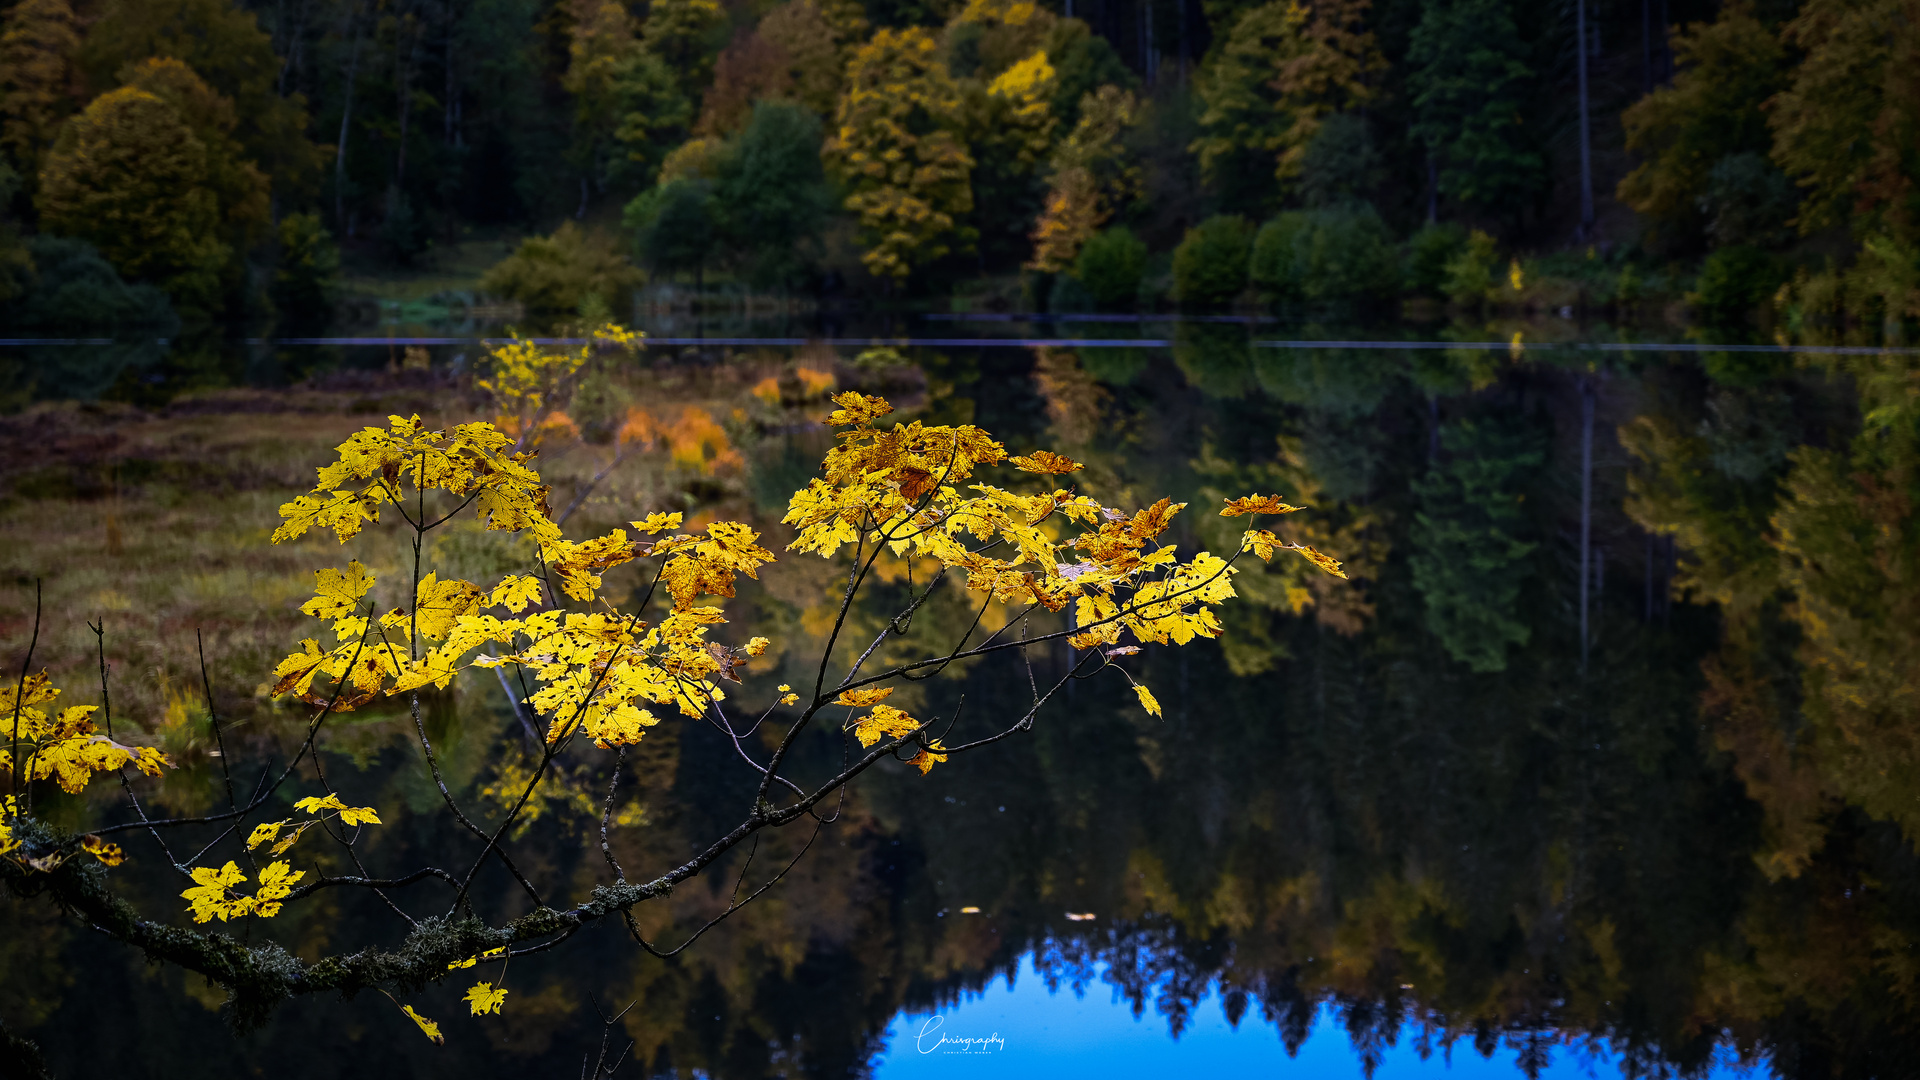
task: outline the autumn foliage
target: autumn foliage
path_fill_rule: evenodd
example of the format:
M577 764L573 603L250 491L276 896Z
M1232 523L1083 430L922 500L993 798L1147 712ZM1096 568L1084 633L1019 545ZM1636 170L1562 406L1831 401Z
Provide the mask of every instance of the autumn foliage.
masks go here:
M401 949L343 942L356 959L296 960L274 945L241 946L215 932L169 929L163 956L228 987L248 1023L293 995L323 990L380 989L429 1039L441 1040L437 1023L393 995L487 965L464 999L475 1017L507 1009L506 964L519 950L549 948L599 918L623 918L640 948L663 955L626 915L764 829L826 824L813 809L881 760L894 757L921 772L1025 730L1067 680L1111 673L1156 717L1159 699L1120 662L1145 650L1221 636L1217 607L1234 596L1235 561L1291 550L1338 577L1340 564L1317 550L1251 527L1233 552L1182 555L1166 533L1184 506L1164 498L1136 511L1106 506L1069 486L1083 464L1046 449L1014 454L980 427L890 421L891 403L853 390L835 395L828 425L840 429L817 477L792 495L780 526L792 530L785 550L840 562L848 576L812 687L765 687L752 668L776 643L733 629L726 602L778 562L760 527L721 519L691 528L682 512L649 512L599 536L567 536L534 459L556 428L557 404L593 349L553 349L518 340L498 348L481 386L496 402L495 419L430 429L416 416L393 416L344 440L309 490L280 506L276 545L317 533L352 546L393 526L412 551L411 570L390 584L356 558L314 573L314 594L300 608L320 625L273 668L265 694L310 713L305 738L290 764L271 766L252 797L229 790L230 813L156 821L138 799L129 769L154 777L173 764L156 748L123 744L95 730L96 705L53 708L60 693L42 673L0 693L13 730L0 760L13 785L0 817L0 869L16 887L48 891L129 944L146 945L156 924L132 919L109 886L66 865L79 854L111 867L130 857L110 836L139 829L157 839L175 829L214 829L212 841L176 866L183 879L176 919L195 925L269 920L325 888L450 889L452 923L416 923ZM740 824L687 863L633 883L605 843L628 754L665 723L712 725L732 739L759 782ZM481 844L446 866L371 869L360 862L359 837L386 824L383 807L357 805L320 772L314 738L331 718L403 698L446 812ZM539 744L525 769L497 782L489 799L505 817L483 830L447 784L420 711L421 698L475 668L507 675ZM609 778L600 829L610 875L570 906L547 903L509 852L514 824L582 770ZM893 694L962 660L1015 660L1053 640L1069 646L1074 662L1018 716L914 715ZM531 556L524 568L477 581L442 573L425 538L466 515L484 532L521 535ZM65 835L34 816L34 781L51 779L71 793L105 777L125 785L130 818L85 835ZM853 603L883 558L917 567L906 608L832 678ZM536 911L499 927L485 924L467 901L477 875L497 864L537 900ZM917 646L908 625L936 593L977 609L954 643ZM848 760L828 780L793 778L790 752L811 725L842 741ZM319 842L343 846L359 873L333 877L301 856ZM1271 495L1228 500L1221 517L1285 515L1298 509ZM308 789L282 817L260 811L286 785ZM637 346L636 334L608 325L595 340L620 349ZM608 578L632 564L641 571L613 589ZM728 913L780 881L782 869ZM767 724L770 742L740 741ZM990 607L1001 629L981 626Z

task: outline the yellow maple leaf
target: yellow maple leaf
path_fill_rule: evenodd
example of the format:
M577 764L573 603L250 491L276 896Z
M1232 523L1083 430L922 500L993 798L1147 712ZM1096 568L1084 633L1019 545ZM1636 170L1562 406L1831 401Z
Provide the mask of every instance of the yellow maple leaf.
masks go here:
M468 990L464 998L469 1004L472 1015L478 1016L490 1013L498 1014L509 991L503 987L495 988L488 982L480 982Z
M410 1005L402 1005L401 1009L420 1029L427 1037L437 1044L444 1045L444 1040L437 1023L425 1017L419 1013Z
M326 653L321 652L315 639L308 638L301 641L302 650L289 655L273 670L277 680L269 692L275 696L290 692L302 696L308 693L315 677L321 673L329 657Z
M345 805L334 793L321 797L307 797L296 802L295 808L320 817L327 810L336 811L339 819L344 825L353 826L364 823L381 824L375 809L370 807L352 807Z
M939 740L934 740L914 757L908 760L908 764L919 768L923 775L928 774L935 763L948 761L948 754L944 752L946 749Z
M1250 495L1245 497L1227 500L1226 506L1221 512L1222 517L1234 517L1255 514L1277 515L1295 512L1302 509L1282 502L1277 496Z
M195 867L189 872L196 885L179 894L188 900L196 923L205 923L216 917L224 922L248 913L253 905L252 897L232 897L232 887L245 882L247 878L233 861L228 861L221 869Z
M539 604L543 584L538 577L531 575L522 576L508 575L497 585L488 598L487 605L497 607L503 606L517 614L525 609L530 603Z
M1310 546L1298 544L1288 544L1287 548L1299 553L1327 573L1345 580L1348 575L1341 569L1342 563Z
M82 838L82 848L107 866L119 866L124 860L124 852L119 846L109 842L96 835L88 834Z
M866 425L869 421L892 412L894 408L885 399L852 391L847 391L833 396L832 400L839 408L828 417L827 424L833 426Z
M883 704L875 705L871 714L860 719L853 730L862 747L869 747L884 738L892 738L907 734L919 727L919 722L903 711Z
M631 526L640 532L651 535L670 529L680 528L683 520L683 514L679 512L665 513L655 511L642 520L629 522Z
M1065 456L1047 450L1038 450L1029 455L1012 457L1007 461L1021 471L1042 474L1065 474L1083 469L1085 465Z
M895 688L891 687L868 687L841 692L836 699L835 704L857 707L864 707L876 704L891 695Z
M259 876L259 887L254 898L254 913L264 918L276 916L283 906L281 902L292 891L292 885L306 875L304 871L291 871L289 863L277 860L261 870Z
M467 581L456 579L441 580L431 571L420 582L416 591L416 611L406 623L416 625L421 637L436 640L444 639L461 617L475 612L482 605L484 595L478 587Z
M1133 688L1141 704L1148 713L1156 717L1162 717L1162 708L1147 686L1135 683Z
M1251 530L1244 534L1243 539L1242 550L1251 550L1264 562L1270 561L1276 547L1282 546L1277 537L1269 530Z
M322 620L343 618L354 613L374 582L374 578L358 560L350 561L347 571L329 568L316 571L316 595L300 607L302 612Z

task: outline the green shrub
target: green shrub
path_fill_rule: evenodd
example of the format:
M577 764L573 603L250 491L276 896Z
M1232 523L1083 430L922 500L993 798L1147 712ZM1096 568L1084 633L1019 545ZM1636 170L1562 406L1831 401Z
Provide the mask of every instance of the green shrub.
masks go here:
M641 276L607 235L581 231L570 221L549 237L531 237L523 241L516 252L489 270L480 281L480 289L487 294L519 301L533 312L578 312L592 295L611 308L624 301L628 293L640 283Z
M180 323L164 291L148 284L129 285L92 244L75 239L42 235L29 238L24 245L26 260L16 284L22 294L0 309L0 323L18 326L58 328L114 327L150 329L170 338Z
M1695 292L1688 299L1707 316L1722 319L1737 318L1757 309L1771 297L1785 278L1776 260L1764 250L1746 245L1737 245L1718 249L1708 256L1699 275Z
M1096 307L1107 310L1130 307L1137 301L1147 261L1146 244L1124 226L1115 226L1101 231L1087 241L1075 260L1070 275L1084 288Z
M625 209L623 223L633 232L638 253L654 270L670 273L679 270L703 271L724 231L723 206L708 180L696 177L675 177L635 198Z
M1210 397L1233 398L1244 396L1252 387L1252 349L1248 327L1237 322L1215 322L1183 321L1176 325L1172 349L1173 357L1190 384Z
M404 194L397 194L392 200L381 230L382 239L389 258L402 265L410 265L432 248L433 240L428 221Z
M271 287L271 299L281 314L296 320L323 320L331 311L335 298L340 260L338 248L316 213L296 213L284 217L279 227L280 256Z
M1174 253L1173 268L1175 298L1184 305L1197 306L1224 305L1246 288L1250 253L1250 227L1245 219L1236 215L1220 215L1207 219L1188 231Z
M1254 239L1249 269L1253 283L1272 298L1281 301L1304 300L1303 275L1297 265L1297 252L1303 245L1303 237L1309 228L1307 212L1290 211L1278 215L1261 226Z
M1283 213L1263 226L1255 239L1249 268L1255 283L1279 300L1304 300L1311 303L1343 303L1390 298L1398 289L1397 255L1387 225L1370 205L1360 204L1313 211Z
M1484 302L1496 282L1498 252L1496 243L1491 236L1479 230L1473 230L1464 246L1444 264L1444 291L1454 302L1462 304L1476 304Z
M1468 236L1464 227L1454 223L1430 223L1415 233L1408 243L1403 284L1409 291L1429 295L1445 294L1448 280L1447 265L1467 246Z

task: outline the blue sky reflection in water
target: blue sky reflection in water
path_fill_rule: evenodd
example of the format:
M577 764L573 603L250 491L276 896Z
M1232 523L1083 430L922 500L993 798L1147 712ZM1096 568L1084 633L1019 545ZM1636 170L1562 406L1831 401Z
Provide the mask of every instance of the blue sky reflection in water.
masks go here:
M1128 1002L1104 981L1095 981L1079 994L1063 982L1051 993L1030 955L1022 959L1016 978L999 978L945 1009L901 1012L887 1030L887 1050L875 1059L874 1080L1059 1080L1078 1077L1279 1077L1341 1080L1366 1076L1359 1055L1333 1004L1322 1005L1315 1014L1312 1031L1295 1055L1288 1055L1273 1024L1263 1020L1256 1005L1232 1025L1218 993L1209 993L1178 1037L1171 1036L1167 1019L1149 1006L1136 1018ZM1517 1064L1518 1050L1504 1041L1489 1057L1477 1052L1470 1038L1457 1039L1449 1050L1436 1044L1424 1059L1416 1046L1417 1028L1403 1027L1394 1045L1382 1048L1373 1080L1424 1080L1445 1077L1467 1080L1506 1080L1523 1075ZM1582 1080L1619 1075L1618 1056L1604 1049L1594 1054L1583 1044L1551 1046L1548 1066L1537 1074L1545 1080ZM1717 1080L1764 1076L1765 1070L1719 1064L1704 1076Z

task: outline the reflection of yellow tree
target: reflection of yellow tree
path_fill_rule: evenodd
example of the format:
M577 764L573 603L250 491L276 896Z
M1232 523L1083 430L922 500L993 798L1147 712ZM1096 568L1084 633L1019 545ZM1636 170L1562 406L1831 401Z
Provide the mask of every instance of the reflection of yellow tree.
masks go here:
M1836 794L1872 815L1896 823L1911 841L1920 842L1920 667L1920 512L1920 366L1906 358L1871 358L1851 366L1861 388L1865 429L1848 450L1799 449L1770 538L1781 558L1781 583L1795 597L1786 614L1800 628L1807 715L1813 726L1813 756Z
M1712 422L1690 432L1675 421L1649 417L1622 431L1623 440L1649 467L1632 479L1628 510L1647 526L1676 534L1690 556L1676 584L1721 605L1726 621L1724 646L1707 664L1707 707L1747 789L1767 813L1769 848L1759 859L1769 875L1798 875L1825 842L1831 809L1842 801L1898 825L1909 838L1920 837L1920 739L1912 721L1920 696L1917 592L1909 584L1920 570L1920 525L1916 525L1916 367L1908 358L1872 357L1851 364L1866 425L1846 449L1799 448L1770 472L1739 476L1740 463ZM1780 654L1791 647L1798 664L1782 671ZM1713 408L1718 418L1734 410L1723 404Z

